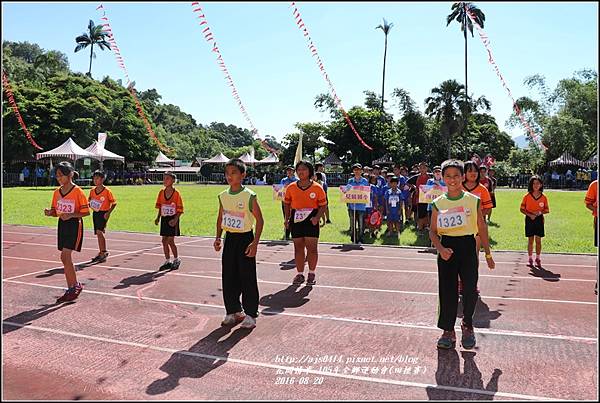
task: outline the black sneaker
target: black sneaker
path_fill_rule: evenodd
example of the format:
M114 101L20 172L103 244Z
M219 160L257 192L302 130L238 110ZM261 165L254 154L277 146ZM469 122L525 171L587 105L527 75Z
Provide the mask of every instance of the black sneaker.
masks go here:
M160 266L159 270L161 271L166 270L170 270L172 267L172 263L169 261L167 261Z
M108 252L102 252L95 258L97 258L96 262L101 263L106 262L107 258L109 254Z
M315 277L316 277L315 273L309 273L308 276L306 284L309 285L314 285L316 284L316 280Z
M305 280L305 278L303 274L299 273L294 277L293 282L293 284L302 284Z
M476 343L476 340L473 328L472 326L468 326L463 323L465 322L461 323L461 330L462 334L461 341L462 346L466 349L473 349Z
M450 331L444 331L442 337L441 336L437 343L437 348L442 349L448 349L455 348L456 342L456 335L454 330Z
M327 219L329 220L326 220L326 224L331 224L331 220Z

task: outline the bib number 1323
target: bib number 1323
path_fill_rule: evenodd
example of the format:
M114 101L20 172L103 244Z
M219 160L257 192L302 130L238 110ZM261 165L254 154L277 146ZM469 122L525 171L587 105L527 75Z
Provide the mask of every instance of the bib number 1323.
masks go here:
M460 228L466 225L466 215L465 211L463 207L457 207L446 210L441 210L438 215L437 224L439 228L445 228L449 229Z

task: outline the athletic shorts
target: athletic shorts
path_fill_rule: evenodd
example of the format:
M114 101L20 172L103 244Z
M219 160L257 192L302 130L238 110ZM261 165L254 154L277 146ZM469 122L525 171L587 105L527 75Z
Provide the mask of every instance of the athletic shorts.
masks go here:
M83 237L83 222L82 218L74 218L64 221L59 218L58 223L58 250L62 250L64 248L80 252L82 247Z
M104 215L108 212L106 211L97 211L99 212L93 211L93 216L94 234L97 234L98 231L105 232L107 221L104 217Z
M490 194L493 206L493 208L496 208L496 200L495 195L496 194L492 193Z
M169 237L180 236L179 219L177 222L175 226L174 227L170 226L168 222L176 217L175 216L175 215L171 216L161 216L160 223L160 235Z
M320 232L320 227L318 222L316 226L312 224L311 219L317 215L318 210L314 209L312 213L303 221L296 223L294 221L295 210L292 209L290 220L289 228L291 229L292 238L301 238L306 237L319 238Z
M544 229L544 219L543 215L539 215L533 220L526 216L525 219L525 236L527 237L536 236L543 237L545 236Z
M597 217L594 217L594 246L598 247L598 234Z
M427 203L418 203L418 208L417 212L419 220L420 219L422 219L428 216L427 209Z

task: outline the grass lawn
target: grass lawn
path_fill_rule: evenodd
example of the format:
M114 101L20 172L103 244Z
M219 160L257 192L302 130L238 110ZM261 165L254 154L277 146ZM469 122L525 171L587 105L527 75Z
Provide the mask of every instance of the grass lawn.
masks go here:
M547 190L546 194L551 212L546 218L546 236L543 241L543 250L549 252L594 253L592 216L583 203L584 191L565 192ZM158 234L160 228L154 225L155 212L154 205L160 186L155 185L117 186L111 187L118 204L109 221L108 230L123 230ZM493 249L510 250L526 250L526 239L524 235L524 217L519 211L520 202L526 190L498 190L496 194L498 207L493 210L490 234ZM216 215L218 210L217 194L227 186L184 184L178 186L184 202L185 212L181 219L181 235L214 235ZM56 218L44 217L43 209L49 207L54 188L3 188L3 222L7 224L23 224L56 227ZM339 200L339 189L331 188L329 192L330 208L332 223L321 229L321 241L336 243L349 243L349 235L347 231L349 225L346 207ZM265 227L262 238L273 240L283 239L281 204L272 199L271 186L254 186L265 218ZM390 245L429 246L428 235L417 235L412 225L405 228L398 238L379 237L374 240L366 239L367 243ZM84 220L86 228L93 229L92 218L87 216ZM89 195L89 188L84 188L85 193Z

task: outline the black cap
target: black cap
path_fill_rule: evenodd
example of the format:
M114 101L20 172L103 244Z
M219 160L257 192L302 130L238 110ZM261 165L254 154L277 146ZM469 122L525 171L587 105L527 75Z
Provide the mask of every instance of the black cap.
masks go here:
M436 171L441 171L441 166L434 166L433 169L434 173Z
M396 176L392 176L391 180L389 181L392 182L398 182L398 177Z
M291 170L293 171L295 170L294 167L290 166L288 166L284 169L287 171L287 170Z
M395 177L395 174L391 172L387 173L386 177Z
M362 165L360 163L356 163L352 165L352 168L353 170L357 168L360 169L362 169Z
M171 171L167 171L163 174L166 176L169 176L173 178L175 180L177 180L177 178L176 174Z
M375 165L374 164L373 169L377 169L381 170L381 167L379 165Z

